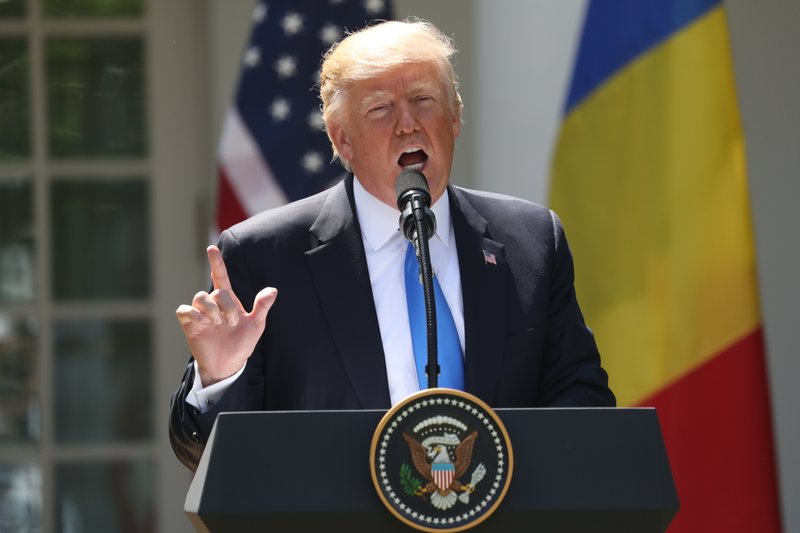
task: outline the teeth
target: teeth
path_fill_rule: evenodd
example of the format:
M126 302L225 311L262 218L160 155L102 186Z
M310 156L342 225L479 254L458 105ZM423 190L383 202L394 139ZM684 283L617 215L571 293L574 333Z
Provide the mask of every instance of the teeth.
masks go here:
M421 171L425 164L425 160L414 164L401 166L406 170ZM410 154L420 152L425 152L422 148L418 146L411 146L403 150L403 154ZM427 156L423 158L427 161Z

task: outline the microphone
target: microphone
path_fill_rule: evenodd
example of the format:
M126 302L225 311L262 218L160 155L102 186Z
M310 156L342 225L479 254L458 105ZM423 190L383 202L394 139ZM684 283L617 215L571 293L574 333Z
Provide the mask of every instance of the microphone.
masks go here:
M405 237L417 246L417 223L421 221L426 233L426 239L432 237L436 230L436 223L435 216L430 208L431 200L427 180L422 172L415 170L403 170L396 179L397 205L401 212L399 226Z
M420 266L420 279L422 283L427 337L427 363L425 367L429 388L437 388L440 369L438 362L437 329L433 274L427 240L435 233L436 227L435 215L430 208L431 200L427 180L423 174L416 170L405 170L396 178L397 205L401 211L399 226L406 238L413 243Z

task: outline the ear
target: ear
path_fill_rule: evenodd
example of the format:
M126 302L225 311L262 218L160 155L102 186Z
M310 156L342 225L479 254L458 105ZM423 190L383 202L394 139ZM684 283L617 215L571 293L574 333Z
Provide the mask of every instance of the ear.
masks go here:
M326 127L331 141L339 154L341 159L348 162L353 159L353 148L350 140L345 130L340 123L331 120Z
M453 114L452 118L453 136L454 139L458 138L459 134L460 134L461 124L460 116Z

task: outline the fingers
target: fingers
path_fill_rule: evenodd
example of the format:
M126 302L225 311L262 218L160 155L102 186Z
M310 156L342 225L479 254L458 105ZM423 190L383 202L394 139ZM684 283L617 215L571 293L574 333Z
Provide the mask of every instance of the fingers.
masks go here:
M226 323L230 326L236 326L244 313L239 301L230 290L221 289L213 291L211 294L202 291L197 293L192 302L192 306L216 325L220 325Z
M210 296L213 298L228 325L232 327L237 325L244 312L242 307L239 301L233 293L229 290L224 289L220 289L214 291Z
M252 310L250 314L251 318L262 324L265 323L266 317L268 313L275 301L277 296L277 289L270 287L268 287L261 290L256 296Z
M180 305L176 311L176 315L179 322L183 327L195 323L203 325L208 325L212 323L211 319L195 307L183 304L185 305Z
M220 251L218 247L212 245L207 248L207 254L209 263L211 270L211 276L214 289L225 289L230 290L232 289L225 264Z

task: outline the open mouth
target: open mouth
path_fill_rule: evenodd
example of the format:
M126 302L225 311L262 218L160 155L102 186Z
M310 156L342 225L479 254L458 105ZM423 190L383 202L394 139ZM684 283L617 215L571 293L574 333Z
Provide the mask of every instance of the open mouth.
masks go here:
M428 155L420 148L408 148L400 157L397 163L406 170L422 170L424 163L428 160Z

